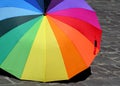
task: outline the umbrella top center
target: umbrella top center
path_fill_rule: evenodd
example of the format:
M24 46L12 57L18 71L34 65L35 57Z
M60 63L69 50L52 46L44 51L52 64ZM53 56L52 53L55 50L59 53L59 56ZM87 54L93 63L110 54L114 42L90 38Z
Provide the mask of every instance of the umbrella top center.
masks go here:
M46 16L48 14L44 13L43 16Z
M44 16L46 12L51 1L52 0L44 0Z

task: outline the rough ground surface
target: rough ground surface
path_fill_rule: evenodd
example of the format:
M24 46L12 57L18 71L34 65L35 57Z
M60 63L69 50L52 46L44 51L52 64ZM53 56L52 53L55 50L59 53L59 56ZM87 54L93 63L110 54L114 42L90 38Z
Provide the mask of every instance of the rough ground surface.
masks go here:
M120 10L119 8L120 4L120 0L87 0L88 2L96 11L100 21L102 29L103 29L103 34L101 47L101 51L100 53L95 60L91 66L92 73L93 74L86 79L87 80L82 81L78 80L77 82L61 83L60 82L48 83L44 83L28 81L21 81L17 79L9 77L4 75L0 75L0 86L120 86Z

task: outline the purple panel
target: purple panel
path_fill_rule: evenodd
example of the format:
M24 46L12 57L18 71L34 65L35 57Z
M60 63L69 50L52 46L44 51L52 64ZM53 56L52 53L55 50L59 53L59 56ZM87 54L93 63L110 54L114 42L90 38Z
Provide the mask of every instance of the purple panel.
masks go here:
M84 8L89 10L94 11L86 2L85 0L58 0L52 0L52 1L49 6L48 9L49 9L47 13L49 13L61 10L71 8ZM56 1L57 1L59 2L59 5L58 2L56 6L55 3L56 5ZM61 2L59 1L63 1ZM51 8L52 8L52 9L51 10Z
M60 3L64 1L65 0L51 0L51 2L49 6L48 7L47 11L48 11L56 6Z

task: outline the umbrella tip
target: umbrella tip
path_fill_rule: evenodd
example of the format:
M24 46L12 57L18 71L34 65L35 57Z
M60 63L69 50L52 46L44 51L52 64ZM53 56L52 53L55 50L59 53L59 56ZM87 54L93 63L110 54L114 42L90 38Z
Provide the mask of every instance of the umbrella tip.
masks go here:
M46 16L48 14L44 13L43 16Z

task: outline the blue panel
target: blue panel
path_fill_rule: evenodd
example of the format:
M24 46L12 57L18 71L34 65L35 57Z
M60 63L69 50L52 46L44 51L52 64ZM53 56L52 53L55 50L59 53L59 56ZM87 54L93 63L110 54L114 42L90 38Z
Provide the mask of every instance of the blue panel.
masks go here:
M0 20L7 19L8 18L20 16L31 15L40 15L40 13L39 12L35 12L30 10L26 10L24 9L11 7L6 7L4 8L0 8Z
M44 4L43 0L39 0L40 2L40 3L36 0L24 0L29 3L35 7L41 10L42 10L43 13L44 11Z
M44 12L44 0L35 0L37 1L39 5L43 10Z
M43 11L39 9L27 2L23 0L0 0L0 8L3 7L11 7L22 8L34 11L42 13L41 12ZM32 0L32 1L33 1L34 0ZM35 5L35 4L34 3L34 5Z

